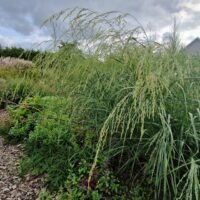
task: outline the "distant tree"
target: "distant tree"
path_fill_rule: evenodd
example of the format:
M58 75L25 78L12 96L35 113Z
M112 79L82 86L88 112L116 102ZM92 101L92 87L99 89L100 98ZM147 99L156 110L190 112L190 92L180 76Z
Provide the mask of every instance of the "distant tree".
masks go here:
M0 46L0 56L5 57L10 57L21 58L27 60L33 60L35 56L36 56L41 52L39 51L33 50L29 50L21 48L15 47L8 47L2 48L4 47Z

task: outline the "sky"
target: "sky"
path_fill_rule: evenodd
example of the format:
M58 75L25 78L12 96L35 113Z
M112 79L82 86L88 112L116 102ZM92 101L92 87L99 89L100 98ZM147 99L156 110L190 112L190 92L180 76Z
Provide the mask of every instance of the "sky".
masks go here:
M88 8L98 12L118 11L131 14L136 18L148 33L154 35L155 40L161 42L168 36L172 29L174 18L176 18L177 27L180 35L181 42L185 45L192 41L195 37L200 37L200 0L142 0L144 1L136 0L33 0L0 0L0 44L6 46L17 46L25 48L36 48L39 43L51 39L51 34L41 26L46 19L52 15L66 8L73 8L75 7Z

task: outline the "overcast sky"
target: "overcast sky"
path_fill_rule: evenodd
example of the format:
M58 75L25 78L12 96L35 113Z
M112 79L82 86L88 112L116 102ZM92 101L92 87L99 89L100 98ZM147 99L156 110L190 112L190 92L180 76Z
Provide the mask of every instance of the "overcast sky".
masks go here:
M80 7L87 8L100 12L113 11L111 10L120 11L125 13L129 13L137 18L147 31L157 35L157 39L160 40L169 33L173 24L173 18L176 17L177 22L182 42L186 44L196 37L200 37L200 0L142 0L144 1L136 0L63 0L0 0L0 44L11 46L31 47L35 44L50 39L50 34L42 29L41 28L42 22L51 15L63 9L68 8Z

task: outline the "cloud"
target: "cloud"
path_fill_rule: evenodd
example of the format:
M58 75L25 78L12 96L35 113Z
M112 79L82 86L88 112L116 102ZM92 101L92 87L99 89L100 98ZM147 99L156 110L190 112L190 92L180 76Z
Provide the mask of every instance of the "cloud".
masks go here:
M49 38L50 34L40 28L43 21L53 14L65 8L84 7L101 12L105 12L113 10L129 13L137 18L148 32L158 33L158 37L162 38L161 34L171 31L169 25L173 23L173 17L176 17L178 24L180 23L180 30L184 32L186 30L196 30L198 35L198 30L199 24L198 20L200 16L199 12L200 10L200 5L197 0L171 0L173 1L159 0L133 1L127 0L100 0L102 1L94 0L72 0L74 1L66 0L36 0L32 1L26 0L19 0L15 1L11 0L1 0L0 9L0 35L2 40L5 39L4 44L6 41L9 43L7 39L10 35L1 30L4 29L10 30L10 32L16 36L12 36L13 43L19 44L18 39L24 37L27 44L30 43L30 45L37 40L40 41L45 37ZM23 38L19 41L23 43ZM187 38L190 37L187 32ZM192 38L192 31L191 36Z

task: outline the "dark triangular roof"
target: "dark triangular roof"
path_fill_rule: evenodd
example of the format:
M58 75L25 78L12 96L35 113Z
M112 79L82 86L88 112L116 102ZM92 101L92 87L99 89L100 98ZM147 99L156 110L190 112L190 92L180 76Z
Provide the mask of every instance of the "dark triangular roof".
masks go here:
M186 52L190 55L200 55L200 38L196 37L198 38L195 39L190 43L186 46Z

